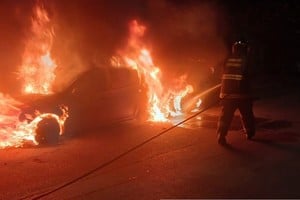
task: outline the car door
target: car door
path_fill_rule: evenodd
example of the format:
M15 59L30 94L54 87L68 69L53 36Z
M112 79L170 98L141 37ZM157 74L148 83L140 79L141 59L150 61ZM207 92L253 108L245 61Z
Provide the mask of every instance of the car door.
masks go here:
M111 103L111 111L113 115L115 121L118 120L123 120L135 117L134 116L137 105L139 89L139 82L137 74L134 74L135 71L130 69L124 68L109 68L110 80L110 84L111 88L109 93L111 98L110 105Z
M80 126L79 129L86 128L92 128L101 125L105 124L111 117L109 111L109 105L110 97L106 94L109 88L107 74L107 70L103 68L96 68L88 71L82 74L72 85L69 89L68 106L69 104L69 116L71 123L75 126Z

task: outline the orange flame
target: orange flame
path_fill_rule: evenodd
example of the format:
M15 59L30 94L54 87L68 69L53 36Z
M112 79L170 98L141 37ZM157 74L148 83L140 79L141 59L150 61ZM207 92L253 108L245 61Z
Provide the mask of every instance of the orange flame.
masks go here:
M35 138L36 134L36 130L39 122L46 118L51 118L55 119L58 123L60 127L60 134L63 134L64 124L65 121L68 117L68 109L65 107L61 107L63 114L60 116L50 113L46 113L40 114L36 117L29 123L25 122L20 122L18 118L20 111L19 106L22 105L21 103L8 96L6 96L0 93L0 149L11 147L21 147L26 144L35 145L39 145Z
M51 86L55 78L54 70L57 66L55 62L52 59L50 53L52 47L54 34L53 28L50 23L50 18L49 20L48 14L43 5L38 4L34 7L31 28L31 36L26 43L22 63L20 70L20 76L24 83L23 90L24 94L25 93L47 94L52 93Z
M161 80L161 71L159 67L155 66L149 50L145 46L142 39L146 30L145 26L141 25L135 20L130 23L130 33L127 46L124 50L120 52L121 57L127 66L137 70L140 76L143 77L148 87L148 110L150 118L148 119L151 121L168 121L168 116L174 116L182 114L181 111L181 100L189 93L193 92L193 87L185 83L186 76L182 76L174 87L175 88L165 88Z
M54 32L47 13L43 5L38 0L38 4L34 7L31 28L31 36L25 46L25 50L23 56L22 64L20 68L20 76L24 82L23 89L23 93L47 94L52 93L51 87L55 78L54 70L57 66L51 57L50 52L53 42ZM21 147L25 144L37 145L38 143L35 138L37 126L38 126L39 122L46 118L52 118L56 120L60 127L60 134L63 134L64 123L68 116L68 110L65 106L61 108L63 113L61 117L52 113L42 113L36 112L36 116L29 124L27 121L21 122L19 121L19 117L21 110L18 108L23 104L8 96L6 96L0 93L0 149L8 147Z

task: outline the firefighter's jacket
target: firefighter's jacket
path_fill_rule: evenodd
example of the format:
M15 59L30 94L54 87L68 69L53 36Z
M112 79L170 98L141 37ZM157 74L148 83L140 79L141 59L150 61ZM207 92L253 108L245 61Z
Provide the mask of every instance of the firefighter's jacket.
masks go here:
M220 98L223 99L236 99L247 98L251 98L250 90L250 86L248 76L247 69L248 69L246 57L242 57L232 56L227 59L227 60L224 65L224 70L223 70L221 86Z

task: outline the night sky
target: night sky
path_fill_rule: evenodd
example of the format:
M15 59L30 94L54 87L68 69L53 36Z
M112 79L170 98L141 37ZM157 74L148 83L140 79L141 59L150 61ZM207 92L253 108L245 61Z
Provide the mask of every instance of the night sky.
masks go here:
M231 37L236 37L240 34L244 35L250 42L256 51L260 55L256 55L256 59L260 59L259 67L264 69L266 73L285 73L296 72L296 64L299 63L300 31L300 2L295 0L281 1L273 1L269 0L255 1L232 1L227 1L226 7L229 13L232 13L229 21L231 25Z

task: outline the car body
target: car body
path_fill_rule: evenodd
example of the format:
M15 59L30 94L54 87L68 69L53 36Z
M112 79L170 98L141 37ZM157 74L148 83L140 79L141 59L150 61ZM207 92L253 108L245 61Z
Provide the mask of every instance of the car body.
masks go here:
M145 117L146 113L146 103L147 101L146 92L139 78L137 71L135 70L123 67L96 67L86 71L81 74L67 87L63 91L49 95L27 95L27 97L22 99L25 105L22 109L20 120L28 120L28 115L35 115L35 111L37 110L41 113L49 112L60 115L61 113L59 108L62 104L67 107L69 116L65 123L65 133L73 133L85 130L89 130L98 127L120 122L126 120Z

